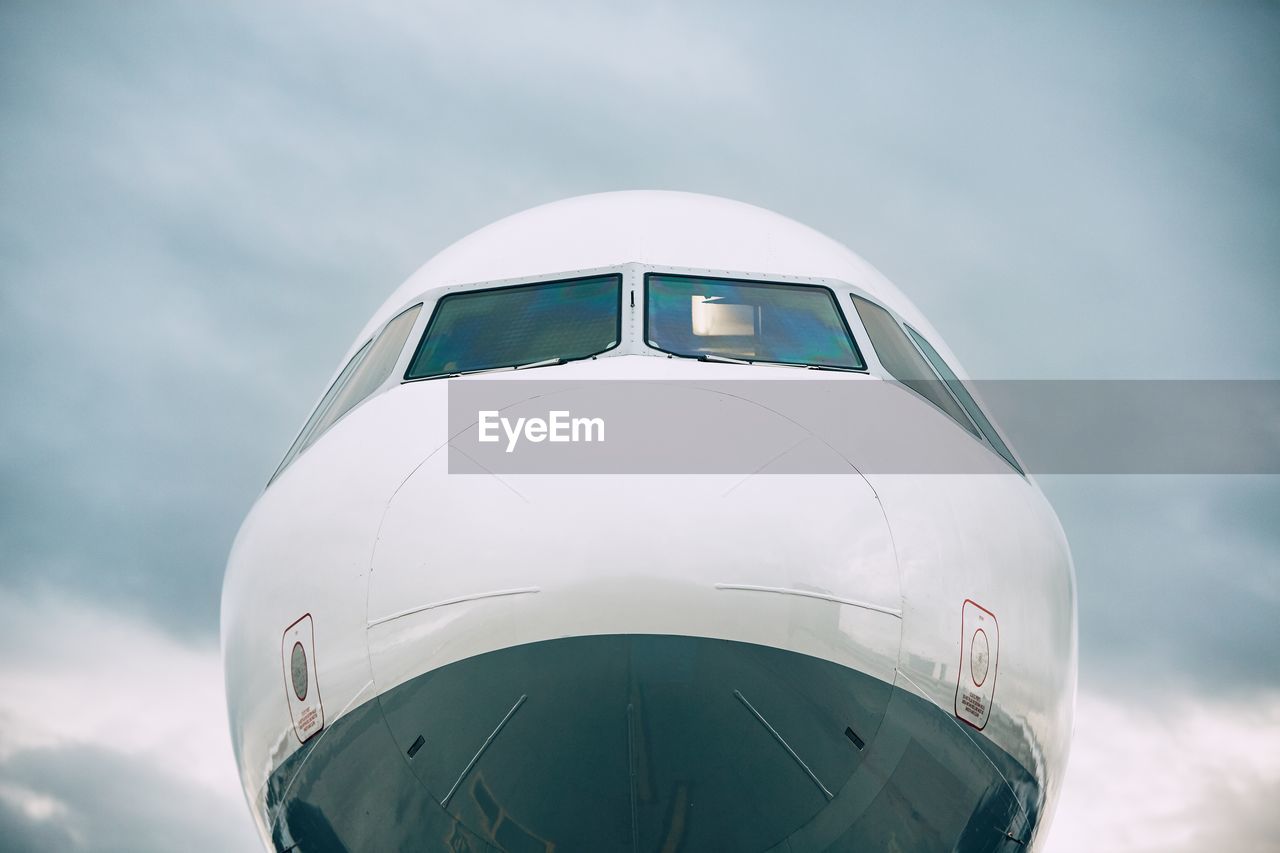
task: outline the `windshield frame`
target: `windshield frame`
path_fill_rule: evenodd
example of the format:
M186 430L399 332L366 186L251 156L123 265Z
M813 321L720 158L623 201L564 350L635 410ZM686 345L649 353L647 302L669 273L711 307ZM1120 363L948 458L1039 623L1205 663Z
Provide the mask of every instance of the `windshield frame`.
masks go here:
M407 361L400 382L405 383L429 381L467 375L473 373L504 370L513 370L528 367L559 365L595 358L621 347L624 341L623 310L626 290L624 273L615 267L598 273L573 275L568 277L549 277L536 280L490 287L467 287L443 293L435 300L430 316ZM592 281L611 278L616 283L618 296L615 309L615 331L613 344L592 353L571 358L552 357L527 364L497 365L490 367L411 377L410 373L422 350L426 346L444 303L453 296L496 292L569 284L582 281Z
M870 363L860 347L836 291L826 284L808 281L782 281L775 277L716 276L650 268L643 273L643 319L641 344L648 349L674 357L698 361L740 361L746 364L765 366L785 366L865 374L870 373ZM706 281L719 284L766 288L771 287L814 289L824 291L830 301L832 311L839 321L858 366L821 365L804 362L786 362L769 359L749 359L711 354L690 354L664 348L653 342L650 336L651 305L650 296L650 281L653 276Z

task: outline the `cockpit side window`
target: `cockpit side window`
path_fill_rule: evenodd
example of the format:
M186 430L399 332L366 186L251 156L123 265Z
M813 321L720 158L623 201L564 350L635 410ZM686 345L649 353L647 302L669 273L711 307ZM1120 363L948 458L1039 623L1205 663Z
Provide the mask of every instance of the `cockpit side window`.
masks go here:
M311 438L304 444L304 448L318 438L343 416L373 393L390 375L404 347L405 342L421 309L421 303L403 312L388 323L382 332L373 342L368 354L356 368L348 381L338 392L327 411L316 425Z
M309 438L314 432L316 425L328 410L334 399L341 391L365 357L372 343L371 339L361 347L344 368L324 396L304 427L287 452L283 460L272 477L272 482L283 471L304 448Z
M978 430L961 407L951 395L925 359L912 343L894 317L883 307L851 293L851 298L881 363L890 376L928 400L976 437L980 437Z
M352 358L334 382L291 447L274 475L272 480L299 454L308 448L336 422L374 392L390 375L404 347L405 342L423 306L418 304L398 315L388 323L377 337L365 343Z
M405 380L428 379L478 371L588 358L617 346L621 340L621 308L622 276L612 275L451 293L441 297L405 375Z
M996 452L1020 473L1024 473L1010 450L963 383L931 344L911 326L906 325L907 331L937 372L946 383L948 388L968 413Z

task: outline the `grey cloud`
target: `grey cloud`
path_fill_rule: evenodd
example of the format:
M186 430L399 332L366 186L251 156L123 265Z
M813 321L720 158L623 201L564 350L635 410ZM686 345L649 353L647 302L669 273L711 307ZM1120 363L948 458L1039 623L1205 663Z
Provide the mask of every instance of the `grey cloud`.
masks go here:
M76 840L69 828L59 821L34 817L26 814L17 806L5 800L0 800L0 829L14 853L35 853L39 851L76 849Z
M165 853L177 849L215 853L254 849L258 844L238 802L211 797L208 792L177 780L144 759L124 756L98 747L79 745L70 747L33 749L14 753L0 763L0 785L26 796L36 795L54 801L57 812L48 816L28 813L11 799L0 799L0 834L6 849L18 853L57 850L79 851L83 853Z
M1165 476L1137 477L1077 476L1042 477L1041 483L1059 515L1070 542L1078 576L1082 681L1133 698L1173 694L1210 697L1225 693L1244 697L1256 690L1280 687L1280 664L1274 650L1276 615L1280 608L1280 563L1276 559L1276 532L1280 527L1280 484L1275 477Z

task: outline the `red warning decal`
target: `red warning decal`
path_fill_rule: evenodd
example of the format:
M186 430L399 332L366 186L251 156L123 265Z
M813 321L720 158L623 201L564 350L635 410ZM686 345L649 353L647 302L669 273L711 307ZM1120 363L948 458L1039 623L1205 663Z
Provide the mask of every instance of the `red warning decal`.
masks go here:
M286 629L282 641L282 657L284 673L285 690L296 735L300 742L305 742L321 730L324 725L324 714L318 690L314 650L314 628L311 614L306 614Z
M999 650L999 628L995 615L967 598L963 604L959 670L955 704L955 715L961 720L979 730L983 729L989 720L994 696Z

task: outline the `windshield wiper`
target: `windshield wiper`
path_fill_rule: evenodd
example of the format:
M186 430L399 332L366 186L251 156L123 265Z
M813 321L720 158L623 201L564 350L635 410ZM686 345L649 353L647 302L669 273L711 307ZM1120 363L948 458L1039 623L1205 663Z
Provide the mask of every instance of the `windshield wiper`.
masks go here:
M552 366L567 363L563 357L554 357L547 359L514 365L506 365L455 372L444 374L442 378L449 378L505 371L513 371L548 366Z
M801 363L764 360L751 360L751 364L771 366L778 366L802 369L807 369L809 365Z
M548 359L517 365L512 369L519 370L548 366L560 365L567 362L563 357L554 357Z
M831 365L811 364L805 364L800 366L813 370L843 372L863 372L863 370L858 368Z
M862 372L857 368L796 362L789 362L755 359L743 359L708 353L698 356L699 361L707 362L777 366L804 369L846 372Z
M861 372L858 368L819 364L798 362L788 362L765 360L752 360L748 363L759 365L778 366L813 370L847 372Z

